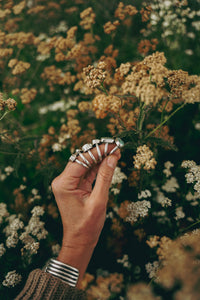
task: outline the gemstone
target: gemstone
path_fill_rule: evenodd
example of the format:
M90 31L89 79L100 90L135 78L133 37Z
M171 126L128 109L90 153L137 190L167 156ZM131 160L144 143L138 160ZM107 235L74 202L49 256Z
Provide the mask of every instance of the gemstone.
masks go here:
M115 141L116 145L120 148L124 147L124 143L122 139L118 138L116 138Z

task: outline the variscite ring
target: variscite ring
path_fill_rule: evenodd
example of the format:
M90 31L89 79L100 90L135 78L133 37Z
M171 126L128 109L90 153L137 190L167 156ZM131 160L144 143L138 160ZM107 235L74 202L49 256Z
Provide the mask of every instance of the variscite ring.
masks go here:
M116 138L114 142L116 143L116 145L111 151L109 154L111 155L112 154L119 148L122 148L124 145L124 143L120 138Z
M92 144L86 144L82 146L82 150L84 153L87 152L88 152L88 153L94 162L96 164L97 164L97 160L96 159L90 150L91 149L93 148Z
M79 155L83 160L88 167L91 167L91 165L89 161L85 158L83 154L82 154L80 149L76 149L75 154L76 152L77 156Z
M102 161L102 157L100 149L98 144L102 143L101 142L101 140L99 139L93 139L92 141L92 145L95 146L96 146L97 152L99 157L99 161Z
M102 143L105 143L104 152L104 156L107 156L108 155L107 150L108 152L108 144L111 144L115 142L116 141L112 138L102 137L101 140Z

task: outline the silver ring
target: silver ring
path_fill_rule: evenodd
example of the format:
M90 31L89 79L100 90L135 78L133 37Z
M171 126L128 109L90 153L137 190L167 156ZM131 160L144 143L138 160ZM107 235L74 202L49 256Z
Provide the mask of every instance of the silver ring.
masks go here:
M111 144L115 142L115 139L114 138L106 137L102 137L101 139L101 143L110 143Z
M77 156L79 155L88 166L89 167L91 167L91 165L89 161L85 158L83 154L82 154L80 149L76 149L75 154L76 152Z
M111 150L109 154L111 155L112 154L119 148L122 148L124 146L124 142L119 138L116 138L115 140L116 146L117 147L115 147Z
M114 140L116 139L107 137L102 137L101 139L101 143L105 143L104 154L106 156L107 156L108 146L108 144L112 144L116 141Z
M89 169L88 165L86 165L86 164L82 162L77 159L74 161L86 168Z
M69 159L69 161L74 162L75 162L77 155L76 154L72 154Z
M93 160L95 164L97 164L97 160L96 159L90 150L88 150L88 153Z
M113 153L120 147L116 146L110 151L109 155L113 154Z
M92 139L92 145L95 145L96 147L99 158L99 161L102 161L102 157L100 149L98 144L102 143L100 142L102 141L98 139L94 139L93 141Z
M97 164L97 160L96 159L90 150L91 149L93 148L92 144L86 144L82 146L83 153L84 152L88 152L88 153L94 162L96 164Z
M107 155L108 147L108 143L105 143L104 154L106 157Z

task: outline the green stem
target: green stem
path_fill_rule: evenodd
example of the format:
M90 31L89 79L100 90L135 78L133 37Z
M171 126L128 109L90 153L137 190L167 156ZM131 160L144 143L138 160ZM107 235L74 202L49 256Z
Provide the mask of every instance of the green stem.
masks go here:
M168 99L165 104L161 114L161 118L160 122L162 123L164 118L164 112L167 105L169 101L169 99ZM161 134L161 129L160 127L159 134Z
M145 103L142 103L141 101L140 106L140 112L138 117L137 126L138 131L142 132L140 131L142 131L142 127L144 120L145 116L144 111Z
M198 221L185 228L183 228L185 229L181 231L182 234L185 230L186 231L192 227L200 223L200 220L198 220Z
M103 81L101 84L101 89L108 97L108 93L103 84Z
M9 113L11 112L9 111L5 111L5 113L0 117L0 121Z
M184 107L186 103L183 103L182 105L177 108L174 112L170 114L168 118L167 118L163 121L153 130L145 137L145 139L152 135L152 134L160 128L163 126L161 125L164 125L175 113Z
M117 97L130 98L134 98L138 99L136 96L132 95L121 95L115 94L113 95Z
M166 102L161 114L161 123L163 120L164 116L164 112L166 107L169 102L169 98Z

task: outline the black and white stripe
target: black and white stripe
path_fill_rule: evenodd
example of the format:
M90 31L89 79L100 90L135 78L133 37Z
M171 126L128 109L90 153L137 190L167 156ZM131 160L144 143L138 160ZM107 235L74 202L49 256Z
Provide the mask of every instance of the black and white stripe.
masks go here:
M59 278L71 286L75 287L77 283L79 275L79 273L78 269L63 263L55 259L51 259L48 264L46 268L45 272L49 273Z

